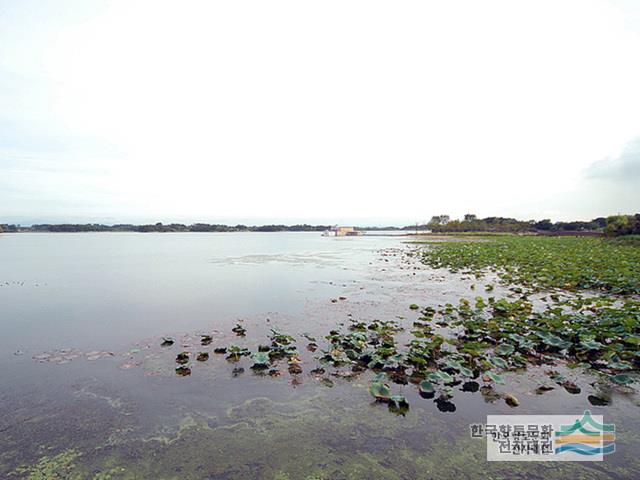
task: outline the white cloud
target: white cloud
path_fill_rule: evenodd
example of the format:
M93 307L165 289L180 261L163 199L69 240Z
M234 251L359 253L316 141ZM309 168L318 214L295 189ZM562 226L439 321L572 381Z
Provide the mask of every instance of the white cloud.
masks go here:
M640 103L640 38L629 20L638 12L620 2L578 1L401 2L357 1L299 2L112 2L90 11L66 12L36 21L17 10L0 28L0 69L45 81L47 94L28 110L30 119L47 118L47 125L38 125L38 136L59 132L65 147L54 156L61 167L79 162L92 173L50 177L50 190L28 203L43 212L57 201L57 191L74 197L58 210L125 217L131 212L160 218L183 217L390 218L422 220L435 213L538 214L529 207L575 189L588 165L618 151L627 140L638 134ZM7 195L0 193L0 215L20 210ZM557 216L564 219L585 211L570 203ZM28 123L14 107L3 121ZM96 184L82 180L83 175L93 177L105 195L94 195ZM27 101L28 92L19 91L18 99Z

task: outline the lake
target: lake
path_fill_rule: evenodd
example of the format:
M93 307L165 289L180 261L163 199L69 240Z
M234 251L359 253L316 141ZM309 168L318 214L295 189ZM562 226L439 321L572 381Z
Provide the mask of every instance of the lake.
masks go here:
M496 282L491 276L481 280L424 266L414 254L419 248L400 236L323 237L318 233L124 233L40 234L0 234L0 358L3 366L0 376L0 478L142 479L388 479L509 477L540 478L561 473L582 478L630 478L639 474L637 399L618 395L612 404L602 408L588 403L589 388L574 396L559 388L540 397L532 393L543 370L513 375L508 389L522 400L516 414L579 413L588 408L617 424L617 453L605 462L555 463L486 463L486 441L469 438L469 424L485 422L487 414L514 414L512 407L474 391L458 391L450 403L422 397L414 384L393 383L393 390L406 396L410 409L394 412L373 399L368 390L375 373L335 369L318 361L324 350L329 350L325 336L354 322L395 321L408 331L421 314L409 305L437 306L478 295L483 283ZM253 369L250 357L240 355L234 363L213 349L243 347L255 353L275 332L293 337L301 363L274 362L269 369ZM176 355L184 350L189 356L189 376L176 375ZM512 296L511 291L495 283L494 295ZM200 351L210 354L206 362L194 359ZM238 335L232 330L239 325L247 335ZM202 345L203 334L211 337L209 344Z

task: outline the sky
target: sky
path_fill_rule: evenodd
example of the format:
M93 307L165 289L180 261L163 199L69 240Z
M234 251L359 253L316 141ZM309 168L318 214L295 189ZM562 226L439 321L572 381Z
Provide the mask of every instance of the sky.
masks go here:
M435 214L494 216L562 220L640 212L640 2L632 0L432 1L182 1L0 0L0 223L103 222L315 223L342 223L403 225L426 221Z

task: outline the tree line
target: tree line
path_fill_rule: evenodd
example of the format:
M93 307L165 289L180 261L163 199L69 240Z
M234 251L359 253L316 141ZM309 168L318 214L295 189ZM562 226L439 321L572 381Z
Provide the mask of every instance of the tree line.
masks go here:
M109 225L92 223L88 224L36 224L29 226L11 225L5 224L0 226L5 232L139 232L143 233L148 232L280 232L284 231L303 232L323 231L331 228L330 226L301 224L293 225L272 225L250 226L240 224L233 226L218 224L196 223L189 225L177 223L164 224L158 221L158 223L137 225L133 224L121 224Z
M359 230L430 230L435 233L487 232L504 233L545 233L556 234L582 232L596 232L611 236L616 236L636 234L640 235L640 214L599 217L588 221L553 222L549 219L524 221L506 217L493 217L479 218L473 214L466 214L463 219L451 219L449 215L437 215L432 217L428 224L420 225L412 225L401 227L354 227ZM93 223L87 224L36 224L29 226L23 226L12 224L0 224L0 232L171 232L318 232L330 229L330 225L319 225L299 224L293 225L275 224L256 226L249 226L241 224L233 226L221 224L196 223L188 225L177 223L165 224L159 222L152 224L119 224L109 225Z
M439 215L433 216L428 224L423 227L437 233L474 232L519 233L553 233L596 232L611 236L616 236L632 234L640 234L640 214L630 215L618 215L606 217L600 217L587 221L553 222L549 219L524 221L506 217L493 217L479 218L473 214L466 214L462 220L455 219L451 220L450 215Z

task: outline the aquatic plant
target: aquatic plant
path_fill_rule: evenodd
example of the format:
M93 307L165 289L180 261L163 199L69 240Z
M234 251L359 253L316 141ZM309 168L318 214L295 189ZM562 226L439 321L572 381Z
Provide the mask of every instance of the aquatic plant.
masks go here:
M238 336L246 336L246 334L247 330L239 323L237 323L235 327L232 328L232 331Z
M234 345L230 345L226 350L227 355L226 359L232 362L236 362L240 360L241 357L251 355L251 352L247 348L241 347Z
M200 362L204 362L208 360L209 358L209 353L205 352L199 352L196 358L196 360Z
M188 363L189 359L189 353L187 352L180 352L176 357L176 363L180 364L184 364Z
M508 236L487 237L483 242L469 241L431 243L423 252L422 261L435 268L446 268L454 272L468 272L480 277L488 271L497 273L503 283L511 285L524 286L536 291L552 288L571 290L597 290L620 294L640 294L640 248L620 245L603 239L582 237Z

